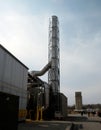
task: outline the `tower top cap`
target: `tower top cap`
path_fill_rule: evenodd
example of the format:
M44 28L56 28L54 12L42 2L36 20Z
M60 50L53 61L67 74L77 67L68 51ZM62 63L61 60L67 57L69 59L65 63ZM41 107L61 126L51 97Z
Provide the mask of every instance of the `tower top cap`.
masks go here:
M52 15L52 19L53 18L59 19L58 18L56 15Z

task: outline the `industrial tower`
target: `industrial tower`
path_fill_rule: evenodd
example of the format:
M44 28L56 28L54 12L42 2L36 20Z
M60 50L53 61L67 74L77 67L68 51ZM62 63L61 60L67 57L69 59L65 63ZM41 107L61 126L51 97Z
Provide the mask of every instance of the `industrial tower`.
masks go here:
M42 106L44 106L43 117L45 119L53 119L57 117L63 117L67 116L67 100L66 96L65 96L61 93L60 92L60 54L59 37L59 26L58 17L56 16L51 16L51 18L49 20L49 35L48 52L48 64L47 64L39 71L31 71L31 73L29 73L29 80L30 78L28 85L29 83L29 92L31 96L30 97L32 96L32 100L33 103L30 103L31 101L31 97L29 100L28 111L31 110L33 110L35 114L36 113L34 108L37 108L37 113L41 111ZM39 82L38 76L40 76L44 75L48 70L48 82L49 83ZM35 97L36 100L34 101L33 102L33 97ZM36 105L34 105L32 104L34 103L36 103ZM40 114L37 114L37 118L38 116ZM38 99L42 99L42 101L40 100ZM34 91L36 94L36 96L35 95ZM41 90L42 88L43 92ZM36 90L37 90L38 90L37 93ZM46 104L47 101L47 106ZM37 83L36 81L37 79ZM38 98L39 97L41 98Z
M59 47L59 25L58 18L57 16L53 16L50 18L49 25L49 40L48 51L49 49L48 54L48 59L50 63L51 61L51 67L48 72L48 84L52 87L53 93L59 93L60 91L60 63L59 58L60 60Z
M49 21L49 37L48 52L48 63L42 70L38 71L31 71L31 75L34 76L41 76L48 71L48 83L49 85L52 89L53 93L59 93L60 91L60 61L59 46L59 26L58 17L56 16L52 16Z

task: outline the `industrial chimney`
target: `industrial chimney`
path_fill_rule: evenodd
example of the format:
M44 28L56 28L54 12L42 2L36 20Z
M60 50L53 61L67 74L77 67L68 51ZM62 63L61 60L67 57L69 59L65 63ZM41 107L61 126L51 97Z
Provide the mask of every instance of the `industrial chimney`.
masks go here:
M51 61L51 67L48 72L48 82L51 87L52 87L53 93L59 93L60 91L60 63L59 58L60 60L59 49L59 26L58 17L56 16L52 16L49 20L49 43L48 47L49 51L48 54L48 59L50 63Z

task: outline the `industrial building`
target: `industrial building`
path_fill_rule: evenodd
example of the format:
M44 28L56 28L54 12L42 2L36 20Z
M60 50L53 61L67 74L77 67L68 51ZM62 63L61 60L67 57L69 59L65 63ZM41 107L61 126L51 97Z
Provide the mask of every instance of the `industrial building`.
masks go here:
M47 65L45 65L41 71L36 71L32 70L31 72L28 71L28 67L27 67L12 54L6 49L1 45L0 46L0 107L1 105L0 109L0 122L2 122L2 128L8 126L4 124L4 121L9 123L15 121L15 125L13 126L17 126L17 120L20 121L24 120L27 118L35 120L42 120L42 119L46 120L51 119L62 118L62 119L67 116L67 97L63 94L60 91L60 64L59 43L59 24L58 17L53 15L50 19L49 26L49 38L48 51L49 49L48 56L48 61ZM48 70L48 83L47 83L43 81L38 77L44 75ZM5 111L6 113L6 119L4 116ZM10 128L9 125L7 128L11 129ZM18 128L14 128L15 130ZM11 110L13 109L14 111Z
M6 49L1 45L0 46L0 121L1 123L3 119L4 120L6 124L6 122L14 122L14 114L16 119L17 118L19 121L27 119L26 118L26 114L27 96L27 84L28 72L28 68ZM6 127L8 125L2 124ZM4 115L7 114L6 117L6 119Z

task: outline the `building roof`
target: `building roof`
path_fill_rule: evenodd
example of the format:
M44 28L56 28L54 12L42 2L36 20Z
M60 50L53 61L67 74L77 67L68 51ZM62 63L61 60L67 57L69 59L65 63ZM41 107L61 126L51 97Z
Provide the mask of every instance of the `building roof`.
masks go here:
M11 53L5 48L0 44L0 48L1 48L5 51L11 56L15 59L22 65L27 69L30 69L25 65L18 59Z

